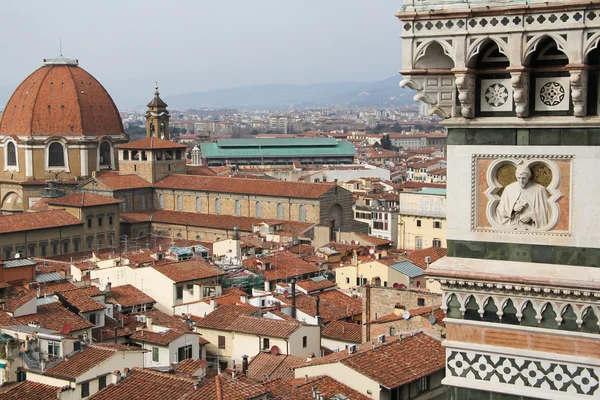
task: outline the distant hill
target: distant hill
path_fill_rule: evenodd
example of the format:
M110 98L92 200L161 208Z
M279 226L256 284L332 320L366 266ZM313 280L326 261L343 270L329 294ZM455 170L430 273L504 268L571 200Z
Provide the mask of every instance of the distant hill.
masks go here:
M398 85L401 79L400 75L372 83L345 82L302 85L271 84L267 85L245 86L235 88L192 93L174 96L164 97L170 108L183 109L205 107L228 107L244 109L271 108L302 108L336 106L359 107L399 107L413 102L412 98L414 93L407 89L400 89Z

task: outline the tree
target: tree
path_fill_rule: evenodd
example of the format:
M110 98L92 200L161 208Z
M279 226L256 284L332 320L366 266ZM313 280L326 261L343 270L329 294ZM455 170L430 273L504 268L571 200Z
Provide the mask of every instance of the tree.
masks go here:
M388 150L392 150L393 148L393 146L390 138L388 134L384 134L381 140L381 144L382 148Z
M254 129L251 131L251 135L257 135L259 134L258 130Z
M181 130L181 134L186 134L187 133L187 129L186 128L182 128Z
M173 134L177 134L181 133L181 129L177 127L172 127L171 129L171 133Z

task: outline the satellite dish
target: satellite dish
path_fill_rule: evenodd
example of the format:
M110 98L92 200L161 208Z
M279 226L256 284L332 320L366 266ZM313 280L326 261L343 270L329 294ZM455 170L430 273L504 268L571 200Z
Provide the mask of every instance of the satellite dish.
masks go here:
M67 324L64 324L61 330L61 334L62 333L66 335L70 334L72 328L70 324L69 323L65 323Z
M369 252L372 256L375 252L375 250L374 249L370 249Z
M406 310L402 313L402 315L403 319L408 320L410 317L410 312Z
M434 315L430 315L428 318L428 322L431 324L434 324L436 320L435 316Z
M278 346L275 345L271 347L270 353L273 355L278 355L280 351Z
M103 292L106 290L106 285L103 283L102 282L99 286L99 290Z
M394 283L393 286L394 289L400 289L400 284L396 283Z
M201 367L205 367L206 365L206 361L204 360L200 360L200 361L199 363Z

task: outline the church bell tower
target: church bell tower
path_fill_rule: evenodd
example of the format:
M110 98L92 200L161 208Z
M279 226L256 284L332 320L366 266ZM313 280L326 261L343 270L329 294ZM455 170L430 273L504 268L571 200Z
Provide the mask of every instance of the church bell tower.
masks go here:
M169 127L169 123L170 115L167 109L167 104L160 98L158 90L158 85L155 86L155 91L153 100L147 105L148 109L146 115L146 137L150 138L153 137L165 140L170 140Z

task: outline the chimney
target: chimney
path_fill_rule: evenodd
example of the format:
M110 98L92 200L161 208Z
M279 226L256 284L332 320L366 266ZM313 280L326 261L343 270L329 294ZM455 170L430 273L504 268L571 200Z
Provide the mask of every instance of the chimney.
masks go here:
M118 329L116 326L114 329L114 343L115 345L118 344L118 337L117 333Z
M117 384L119 383L121 379L121 375L119 370L114 370L112 375L111 378L111 383L116 385Z
M295 320L296 318L296 280L294 279L293 278L291 282L292 298L292 306L291 315Z
M151 330L152 326L152 319L151 317L147 317L146 320L146 325L149 330Z
M243 355L242 358L242 373L243 375L247 375L248 371L248 355Z
M210 305L213 309L213 310L217 308L217 303L215 299L211 299L213 300L210 300Z

